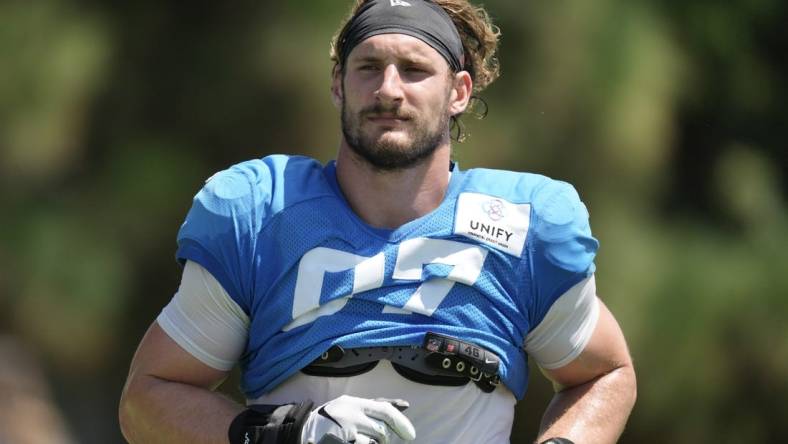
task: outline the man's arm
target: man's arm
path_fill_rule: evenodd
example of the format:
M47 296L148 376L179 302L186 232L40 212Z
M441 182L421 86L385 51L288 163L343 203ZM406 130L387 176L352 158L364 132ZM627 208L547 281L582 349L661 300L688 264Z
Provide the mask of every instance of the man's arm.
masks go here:
M245 408L213 390L227 377L227 372L217 370L203 363L184 350L162 330L155 321L145 335L136 351L120 402L119 417L123 435L131 443L227 443L229 424Z
M599 317L592 336L581 354L566 366L550 370L542 369L546 376L554 382L556 392L543 417L537 443L552 437L562 437L584 444L616 442L623 430L636 398L636 380L634 370L624 337L617 322L606 306L599 301Z

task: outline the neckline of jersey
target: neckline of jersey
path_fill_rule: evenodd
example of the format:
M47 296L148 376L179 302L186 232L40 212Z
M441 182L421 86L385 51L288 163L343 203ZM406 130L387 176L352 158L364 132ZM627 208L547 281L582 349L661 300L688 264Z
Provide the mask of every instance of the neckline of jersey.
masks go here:
M406 236L431 218L445 205L456 197L460 189L465 176L465 172L461 170L456 162L452 161L450 164L450 169L451 173L449 183L443 199L439 205L428 213L422 216L408 222L395 229L388 229L375 227L367 223L358 216L352 209L344 194L339 186L336 174L336 160L331 160L324 166L323 171L332 191L341 202L343 207L349 218L369 233L379 238L388 242L397 242Z

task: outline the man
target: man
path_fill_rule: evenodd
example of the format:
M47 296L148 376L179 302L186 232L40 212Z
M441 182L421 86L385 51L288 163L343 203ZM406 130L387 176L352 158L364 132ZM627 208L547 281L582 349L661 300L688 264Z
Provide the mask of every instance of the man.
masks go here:
M623 336L614 318L595 295L593 260L598 243L590 234L587 211L570 185L541 176L481 169L464 171L450 161L451 125L466 109L472 95L496 78L495 50L498 35L484 11L463 0L360 0L334 42L332 96L342 118L342 137L336 161L324 166L305 157L275 156L244 162L213 176L198 195L179 233L177 258L185 264L181 287L143 339L134 358L121 402L120 417L123 433L130 442L385 443L508 443L516 400L525 394L529 353L558 389L544 416L538 442L609 443L617 440L635 401L635 376ZM212 391L239 362L248 410Z

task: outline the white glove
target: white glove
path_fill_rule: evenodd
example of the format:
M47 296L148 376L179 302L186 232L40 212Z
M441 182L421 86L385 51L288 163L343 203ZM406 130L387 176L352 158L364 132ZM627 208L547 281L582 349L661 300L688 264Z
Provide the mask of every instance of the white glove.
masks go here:
M409 405L405 400L390 400L381 398L374 400L343 395L324 404L311 412L302 429L301 444L318 444L323 436L330 433L347 442L362 444L376 443L381 444L388 444L392 431L402 439L406 441L411 441L415 439L415 430L411 422L400 410L406 409Z

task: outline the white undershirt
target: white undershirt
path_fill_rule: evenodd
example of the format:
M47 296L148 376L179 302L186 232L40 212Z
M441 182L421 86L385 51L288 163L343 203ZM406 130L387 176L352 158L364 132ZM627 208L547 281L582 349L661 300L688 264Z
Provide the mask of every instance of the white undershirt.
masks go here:
M416 443L445 443L468 444L508 442L513 420L515 397L503 384L490 394L484 393L473 383L458 387L429 386L411 381L396 373L389 361L383 360L370 372L350 377L320 377L297 373L268 393L247 403L283 404L297 400L310 399L318 405L345 394L369 398L400 398L409 401L411 407L404 412L413 423L417 433ZM187 261L179 290L157 318L159 325L174 341L200 361L214 369L230 371L243 351L248 336L249 318L208 271L195 262ZM554 369L566 365L580 354L590 338L598 318L599 309L594 280L593 275L571 288L554 303L541 323L528 334L523 346L542 368ZM403 442L395 438L392 444Z

